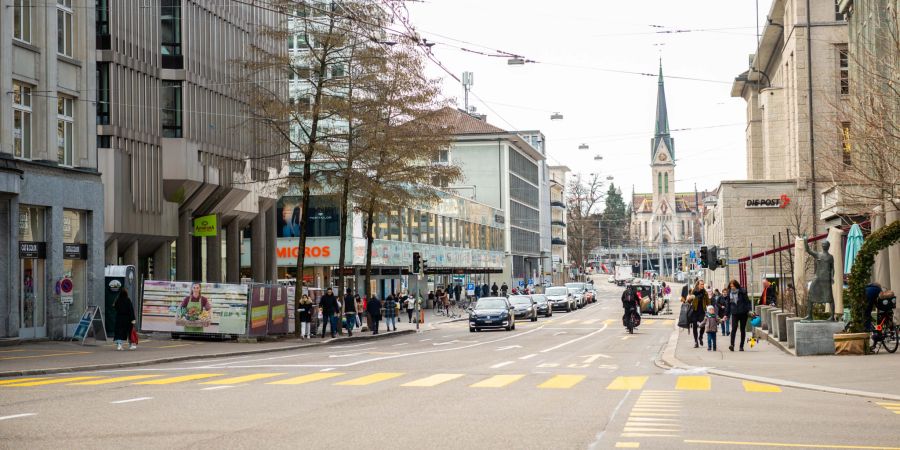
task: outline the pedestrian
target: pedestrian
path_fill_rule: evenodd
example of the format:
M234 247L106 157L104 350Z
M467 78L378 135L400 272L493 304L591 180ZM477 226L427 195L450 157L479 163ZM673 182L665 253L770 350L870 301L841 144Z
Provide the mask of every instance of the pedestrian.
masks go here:
M660 309L661 311L664 307L668 307L670 303L672 288L664 282L662 283L663 289L663 295L664 301L662 306Z
M454 296L457 303L459 303L461 299L462 292L462 288L460 284L457 284L454 289Z
M505 282L503 282L501 288L500 286L500 290L501 292L503 297L507 297L508 295L509 288Z
M123 345L126 340L131 341L130 350L135 350L137 347L135 342L131 338L132 332L135 322L135 314L132 302L129 297L127 289L122 287L112 306L115 310L116 316L116 320L114 332L114 338L117 346L116 350L119 351L123 350Z
M393 326L393 331L396 331L396 310L395 308L397 303L394 294L392 293L385 299L383 307L384 311L384 317L387 331L391 331Z
M865 318L864 326L866 331L875 331L873 326L872 313L876 305L877 300L882 292L882 287L880 283L876 282L872 282L867 285L864 290L864 294L866 299Z
M730 332L731 336L729 350L734 351L735 338L738 327L741 335L740 344L740 351L744 351L744 343L746 339L746 327L749 314L752 308L752 304L745 289L743 289L737 280L732 280L729 284L729 297L730 309L732 316L731 330Z
M364 305L361 297L357 293L354 298L354 302L356 305L356 310L357 312L356 317L357 327L362 328L362 317L365 313Z
M445 292L445 293L442 294L440 298L441 304L444 309L446 315L449 316L450 314L450 299L449 294Z
M775 307L777 302L777 292L774 285L768 280L764 280L762 293L760 299L760 305L766 305Z
M411 295L407 295L405 301L404 301L407 314L408 314L408 323L412 323L413 315L415 311L416 302L415 298Z
M395 328L396 326L396 321L399 321L400 313L403 306L402 305L402 300L400 300L406 296L402 293L401 296L395 296Z
M490 296L490 288L487 283L482 284L482 288L481 297L486 297Z
M728 289L727 287L721 292L717 289L716 291L715 304L717 311L717 315L720 319L721 331L724 337L730 335L730 304L728 294Z
M717 351L716 341L716 337L719 323L721 322L716 313L716 307L709 305L706 310L706 313L704 319L704 328L706 329L707 345L708 351Z
M430 306L431 304L431 307L436 309L437 307L436 300L436 296L433 290L431 292L430 290L427 296L427 301Z
M354 297L350 288L347 288L343 304L344 304L344 318L346 322L345 326L348 332L348 336L352 337L352 331L357 320L356 316L358 311Z
M381 318L381 310L382 306L381 301L374 294L372 297L368 299L367 306L367 311L371 320L372 324L371 328L374 335L378 335L378 329Z
M496 297L497 296L499 295L499 289L496 283L497 282L494 282L491 287L491 295Z
M301 325L300 335L301 339L310 339L310 328L314 306L309 296L303 293L298 306L298 312Z
M334 338L338 330L338 314L340 314L340 305L338 300L334 294L332 288L328 288L320 300L320 306L323 316L323 326L321 336L324 339L326 330L329 324L331 325L331 337Z
M702 343L702 339L705 328L701 327L707 307L711 304L705 286L704 280L697 280L691 293L694 297L691 301L693 316L691 322L691 328L695 343L694 348L699 348Z

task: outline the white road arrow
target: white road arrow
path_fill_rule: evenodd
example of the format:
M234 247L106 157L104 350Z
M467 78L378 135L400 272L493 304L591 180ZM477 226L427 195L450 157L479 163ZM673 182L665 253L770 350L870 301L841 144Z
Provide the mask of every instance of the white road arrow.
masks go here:
M591 354L593 355L588 355L578 356L581 357L586 358L584 362L585 364L589 364L594 362L601 358L605 358L608 359L612 358L608 355L602 354Z
M522 346L518 345L512 345L510 346L506 346L497 348L497 351L502 351L517 348L522 348Z

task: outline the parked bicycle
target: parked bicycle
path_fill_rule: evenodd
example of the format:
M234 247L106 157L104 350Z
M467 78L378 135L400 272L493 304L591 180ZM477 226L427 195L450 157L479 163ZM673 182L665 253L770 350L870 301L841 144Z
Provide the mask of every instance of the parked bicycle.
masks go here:
M879 344L890 353L895 353L900 345L900 327L894 322L894 310L896 307L896 296L880 296L876 304L877 314L875 323L871 335L871 348L873 352L877 353Z

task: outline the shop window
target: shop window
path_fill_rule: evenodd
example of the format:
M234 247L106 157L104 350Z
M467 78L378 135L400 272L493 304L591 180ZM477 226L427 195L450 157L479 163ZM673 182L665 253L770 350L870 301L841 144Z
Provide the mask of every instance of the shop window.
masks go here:
M63 263L63 276L71 279L74 285L73 296L73 302L68 312L67 323L77 323L81 314L84 310L86 302L87 261L83 259L72 259L64 258ZM62 227L64 244L87 244L88 229L87 214L81 211L66 209L63 212L63 222Z

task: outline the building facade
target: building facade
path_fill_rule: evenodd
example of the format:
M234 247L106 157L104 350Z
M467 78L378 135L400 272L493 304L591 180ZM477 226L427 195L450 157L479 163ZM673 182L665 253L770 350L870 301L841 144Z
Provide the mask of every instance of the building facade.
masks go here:
M95 131L107 210L105 257L107 264L133 264L145 278L239 282L242 233L249 233L253 242L253 280L275 280L275 189L265 182L281 168L276 145L262 144L265 131L250 121L248 100L240 83L255 82L242 67L254 54L254 46L275 54L288 52L284 45L259 32L262 27L276 27L283 18L268 9L252 5L222 3L206 0L150 0L146 2L97 1L96 21L83 29L96 29L97 61L90 73L97 73L97 110ZM195 221L201 220L211 227L211 233L195 233Z
M549 166L550 176L550 207L552 278L552 285L561 285L569 280L570 264L568 254L568 247L566 203L566 196L567 174L572 171L566 166Z
M63 338L71 335L84 309L103 297L103 193L95 141L95 84L94 2L85 0L60 0L53 2L18 0L0 7L0 172L0 338ZM57 291L60 281L71 280L72 292Z

